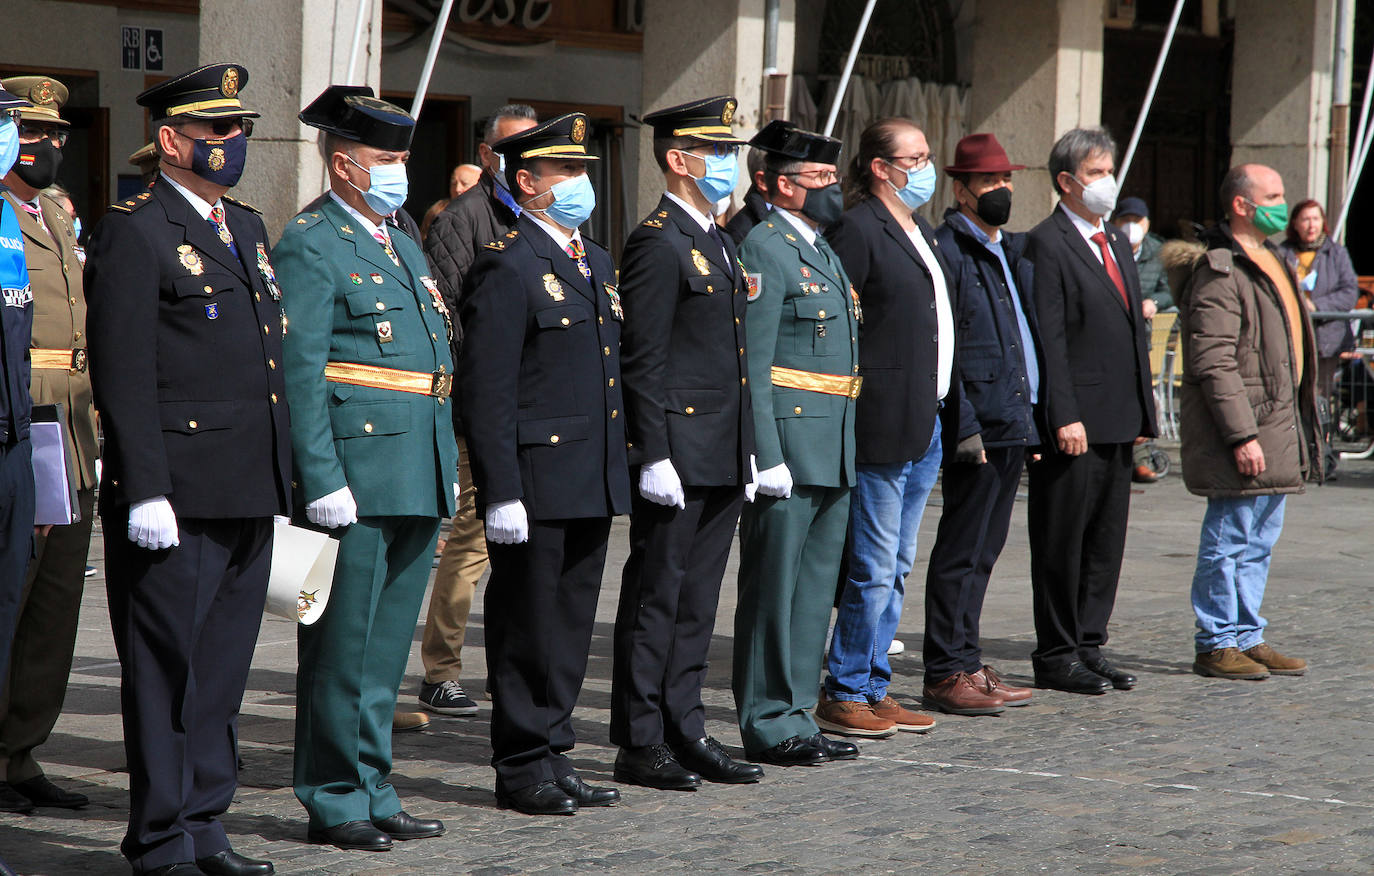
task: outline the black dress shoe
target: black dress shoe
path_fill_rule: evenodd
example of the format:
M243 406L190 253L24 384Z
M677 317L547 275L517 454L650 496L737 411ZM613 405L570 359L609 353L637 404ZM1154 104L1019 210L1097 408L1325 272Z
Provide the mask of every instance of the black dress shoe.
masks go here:
M83 794L63 790L55 785L42 774L26 781L12 784L13 788L37 806L72 809L84 807L89 803L88 797Z
M307 834L311 843L328 844L344 850L358 850L382 852L392 850L392 839L388 834L380 830L369 821L355 820L319 830L312 830Z
M194 864L187 862L182 862L161 866L150 870L144 871L143 876L203 876L204 872Z
M1036 667L1034 671L1034 680L1037 687L1047 689L1055 689L1067 692L1091 695L1105 694L1110 688L1112 684L1106 679L1090 670L1080 662L1075 661L1058 667Z
M35 808L33 802L27 797L21 794L6 782L0 782L0 812L23 813L31 812Z
M554 781L548 781L507 793L497 792L497 802L500 809L512 809L530 815L574 815L578 810L578 802L566 793Z
M680 764L698 774L703 778L715 783L737 784L757 782L765 773L758 765L734 761L715 738L710 736L674 745L673 750Z
M676 759L671 749L665 743L656 745L621 748L616 760L613 776L616 781L665 790L694 790L702 784L701 776L684 768Z
M580 776L574 774L561 777L556 780L556 785L566 794L575 800L580 807L605 807L612 806L620 801L620 794L617 789L606 787L591 786L584 782Z
M202 872L211 876L268 876L276 871L270 861L251 859L238 854L231 849L226 849L214 855L196 860L196 865Z
M858 747L853 743L831 739L818 732L811 739L825 754L829 760L848 760L857 759L859 752Z
M745 752L750 761L781 766L810 766L828 762L829 757L814 736L805 738L793 736L774 746L759 752Z
M1117 668L1104 658L1098 658L1084 661L1084 665L1092 672L1108 680L1117 690L1129 690L1135 687L1137 683L1137 679L1134 675Z
M390 817L372 821L373 826L385 833L395 840L409 840L441 836L447 830L441 821L430 819L416 819L403 810Z

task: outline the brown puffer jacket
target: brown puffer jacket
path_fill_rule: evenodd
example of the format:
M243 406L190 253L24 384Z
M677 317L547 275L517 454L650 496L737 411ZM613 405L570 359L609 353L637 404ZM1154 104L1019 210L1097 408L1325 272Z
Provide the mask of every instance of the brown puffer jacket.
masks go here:
M1204 249L1196 249L1193 271L1179 298L1184 378L1179 395L1184 482L1191 493L1212 497L1232 497L1301 492L1308 477L1320 481L1322 452L1318 431L1315 388L1316 357L1313 329L1304 309L1301 336L1305 366L1300 386L1295 376L1292 338L1286 313L1273 282L1232 237L1228 225L1211 230ZM1233 447L1258 437L1267 468L1257 477L1242 477L1236 466Z

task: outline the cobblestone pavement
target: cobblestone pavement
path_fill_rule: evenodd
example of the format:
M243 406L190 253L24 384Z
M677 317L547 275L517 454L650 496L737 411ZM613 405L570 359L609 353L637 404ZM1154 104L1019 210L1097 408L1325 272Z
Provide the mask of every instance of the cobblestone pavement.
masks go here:
M932 734L861 743L861 760L815 768L771 769L759 785L678 793L626 787L622 806L566 818L530 818L494 808L485 715L471 719L435 717L427 732L396 735L396 783L410 812L445 819L446 837L403 844L388 854L348 853L306 844L304 818L290 788L295 647L292 626L271 618L263 624L240 726L245 765L240 792L224 823L238 851L272 859L280 874L495 874L568 871L806 873L1374 873L1374 758L1369 751L1374 688L1374 601L1370 586L1370 531L1374 510L1373 463L1348 463L1339 481L1291 501L1265 604L1271 643L1313 663L1308 676L1247 683L1202 679L1190 673L1192 620L1187 598L1202 501L1187 494L1177 476L1135 491L1125 567L1108 652L1142 679L1137 690L1093 697L1038 691L1031 705L996 717L942 717ZM0 854L21 874L127 873L117 850L126 815L117 672L101 577L89 581L67 711L40 757L55 779L92 796L85 811L0 816ZM1033 641L1024 512L1023 502L987 601L983 628L987 661L1017 681L1028 682ZM578 707L576 765L592 781L609 781L615 751L608 744L611 631L628 528L623 517L615 524L586 689ZM711 732L738 751L729 681L735 567L732 562L723 592L706 698ZM917 573L900 630L908 651L894 660L894 694L909 702L920 694L921 578L938 516L938 492L922 528ZM468 691L479 694L484 673L479 599L465 652ZM401 703L413 703L420 675L419 628Z

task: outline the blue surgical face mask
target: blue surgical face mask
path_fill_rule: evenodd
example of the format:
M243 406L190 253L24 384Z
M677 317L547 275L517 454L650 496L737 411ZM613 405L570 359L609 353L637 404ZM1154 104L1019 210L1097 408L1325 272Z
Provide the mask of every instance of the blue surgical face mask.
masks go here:
M363 190L349 182L355 189L361 193L367 206L380 215L385 216L391 215L401 208L408 196L408 177L405 163L378 165L366 169L345 153L348 161L370 174L370 184L368 190Z
M6 175L17 161L19 150L18 128L14 121L7 117L0 117L0 176Z
M705 165L705 174L700 177L692 176L698 188L709 202L714 204L732 194L738 182L739 169L736 156L733 150L723 155L703 155L683 151L685 155L690 155L703 161Z
M588 219L596 206L596 195L589 177L586 173L560 181L548 190L554 197L554 202L544 209L524 207L532 212L543 213L548 219L565 228L576 229Z
M921 169L906 169L898 167L890 161L885 161L888 165L906 174L906 183L899 189L890 179L886 182L892 186L902 203L910 210L914 210L929 201L934 192L937 176L933 163L928 161Z

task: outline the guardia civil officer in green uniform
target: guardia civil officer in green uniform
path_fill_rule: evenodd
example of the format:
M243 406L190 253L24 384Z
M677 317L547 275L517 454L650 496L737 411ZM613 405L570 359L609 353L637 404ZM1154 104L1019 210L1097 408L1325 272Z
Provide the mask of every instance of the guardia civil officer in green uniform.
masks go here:
M630 460L639 491L632 499L629 558L625 566L616 623L610 737L619 747L615 779L662 789L693 789L705 780L736 784L757 781L764 771L756 765L735 762L706 730L701 694L721 583L751 472L753 429L745 354L746 279L731 242L713 220L713 204L733 191L737 178L739 141L730 127L738 103L726 94L647 114L643 122L653 126L655 155L667 188L656 208L630 236L625 248L620 289L626 313L621 348Z
M320 129L331 189L324 203L289 220L274 255L290 322L283 363L293 411L292 434L298 501L310 523L340 531L341 541L328 609L316 624L300 627L294 786L308 814L310 840L349 849L384 850L395 840L442 835L442 822L410 817L390 783L392 715L429 573L440 521L453 513L457 459L448 402L453 366L449 350L450 320L418 245L406 234L389 232L385 218L399 209L407 194L406 162L414 125L412 118L365 87L330 86L299 114L302 122Z
M842 201L835 169L842 143L776 120L759 132L749 144L766 152L765 181L773 212L747 235L738 253L750 276L746 341L757 454L757 496L743 511L740 529L741 553L735 632L733 687L743 741L750 760L787 766L858 757L855 745L823 737L810 711L816 706L826 634L844 542L855 460L854 411L859 388L857 346L858 302L839 260L817 231L840 217Z

